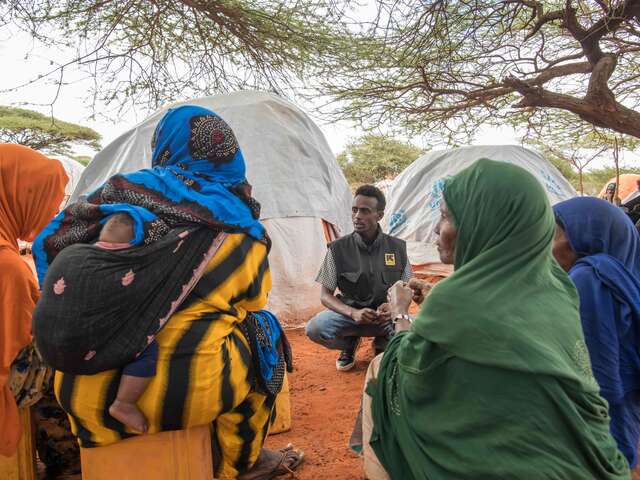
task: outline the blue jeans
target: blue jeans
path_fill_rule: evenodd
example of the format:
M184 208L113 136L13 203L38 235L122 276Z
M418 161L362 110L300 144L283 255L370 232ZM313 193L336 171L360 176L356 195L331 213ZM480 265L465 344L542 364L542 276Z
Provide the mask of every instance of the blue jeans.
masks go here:
M376 348L383 349L389 338L393 335L394 331L393 325L389 323L383 324L358 324L351 318L330 310L324 310L309 320L306 325L305 332L309 339L329 349L340 350L348 350L354 347L359 337L376 337L374 343Z

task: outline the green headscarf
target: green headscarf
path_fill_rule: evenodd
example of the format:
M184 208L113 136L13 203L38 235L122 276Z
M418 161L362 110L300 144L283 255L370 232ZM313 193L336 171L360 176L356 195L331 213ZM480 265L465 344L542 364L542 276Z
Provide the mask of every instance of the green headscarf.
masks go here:
M368 392L372 395L374 426L372 447L394 480L451 479L576 479L583 478L616 479L629 478L628 466L609 433L607 408L592 374L578 314L578 296L571 282L552 257L551 247L555 226L553 214L543 188L530 173L514 165L481 159L445 183L444 199L457 228L454 274L433 288L410 332L397 335L384 354L377 383L369 385Z
M458 230L455 252L455 273L434 288L415 324L414 331L429 341L436 343L461 359L486 365L532 373L553 375L581 382L588 391L599 391L592 375L580 322L577 292L571 281L552 256L551 245L555 230L555 218L543 188L533 175L518 166L482 159L444 184L444 200Z

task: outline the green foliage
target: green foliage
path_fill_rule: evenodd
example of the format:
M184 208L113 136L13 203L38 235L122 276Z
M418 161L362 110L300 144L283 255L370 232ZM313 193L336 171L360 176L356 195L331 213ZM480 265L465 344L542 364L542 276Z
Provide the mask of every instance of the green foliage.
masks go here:
M574 122L582 121L640 138L640 90L637 85L640 61L638 2L626 0L537 1L523 0L377 0L379 14L376 20L329 69L333 76L320 78L324 88L337 100L333 118L355 120L367 128L376 128L383 123L398 126L413 134L447 140L449 144L472 142L479 126L500 126L512 121L523 127L536 112L547 112L552 121L556 112L571 112Z
M413 145L394 139L389 136L369 134L350 142L342 153L337 156L337 160L344 173L347 180L351 185L368 183L372 184L385 179L393 179L402 171L422 154L423 150Z
M77 51L77 57L53 68L34 81L50 78L64 85L64 76L71 68L81 68L96 80L94 90L87 92L93 102L97 100L108 105L157 108L173 100L243 89L260 89L281 92L294 84L298 86L314 76L318 66L339 55L340 50L348 46L348 29L340 22L345 6L343 0L300 1L296 0L234 0L198 1L189 0L121 1L75 0L12 0L0 3L0 14L7 26L16 26L31 34L44 45Z
M544 157L557 168L560 172L574 187L579 192L579 176L575 169L564 159L552 154L548 154Z
M607 167L600 169L594 170L587 172L584 176L584 190L586 194L594 196L599 194L601 190L609 180L616 177L616 171L615 167ZM620 170L620 174L640 174L640 168L628 167L622 167Z
M91 162L92 158L91 156L83 155L78 155L70 157L75 160L81 164L86 167L90 162Z
M62 155L71 155L73 145L85 145L97 150L101 148L99 142L101 138L100 134L89 128L56 119L31 110L4 106L0 106L0 141L7 143L17 143L49 154Z
M587 195L597 195L608 180L616 176L616 169L613 165L595 169L587 169L591 162L589 159L593 157L594 150L578 150L581 148L579 142L574 146L570 148L565 146L565 152L541 143L528 142L530 146L533 146L542 153L545 158L556 167L565 178L570 182L577 192L581 192ZM620 174L629 173L640 174L640 167L620 167ZM571 160L577 156L588 161L581 163L576 163ZM601 154L607 155L611 152L605 151ZM580 164L581 168L576 167Z
M588 155L588 151L609 151L614 149L616 144L623 150L632 151L640 147L640 138L613 132L575 118L575 116L565 111L549 111L539 110L533 114L521 116L517 115L511 118L511 125L515 128L522 124L526 124L524 142L536 145L546 145L552 149L573 152L577 150L584 150L583 155Z
M600 181L591 168L596 161L605 159L605 168L597 172L604 171L611 169L615 172L614 152L630 152L636 150L640 145L640 139L627 135L615 134L610 131L598 128L586 122L576 121L574 117L566 112L538 112L529 119L527 131L523 139L523 143L530 145L542 153L544 157L551 161L574 186L578 192L589 194L596 194L600 191L601 183L608 179Z

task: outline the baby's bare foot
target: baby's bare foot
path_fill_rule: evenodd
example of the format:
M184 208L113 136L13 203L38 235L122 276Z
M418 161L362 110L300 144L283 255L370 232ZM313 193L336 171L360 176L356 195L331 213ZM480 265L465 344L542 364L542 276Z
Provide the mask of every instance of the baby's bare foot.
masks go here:
M145 417L135 404L115 400L109 408L109 414L114 418L135 431L146 433L148 429Z

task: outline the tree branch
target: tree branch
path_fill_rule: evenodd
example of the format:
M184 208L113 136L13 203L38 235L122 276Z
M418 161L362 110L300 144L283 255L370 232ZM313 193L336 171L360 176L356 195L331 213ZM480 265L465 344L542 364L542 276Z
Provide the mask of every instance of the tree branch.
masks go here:
M536 87L513 77L507 77L504 82L523 96L522 100L513 106L517 108L526 108L531 107L542 108L556 108L569 111L577 115L582 119L596 126L612 129L622 133L640 137L640 113L630 109L615 101L613 110L609 105L602 105L586 99L581 99L563 94L551 92L540 87Z
M613 55L608 54L602 57L594 67L590 78L586 95L585 100L590 103L599 105L602 110L612 112L616 111L616 101L615 96L608 86L608 82L617 65L617 58Z

